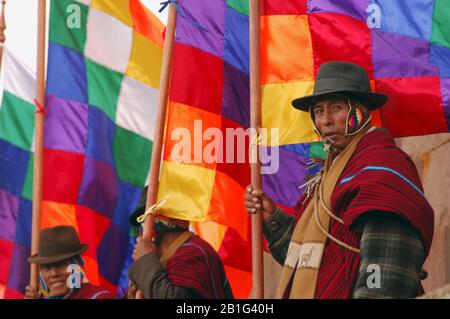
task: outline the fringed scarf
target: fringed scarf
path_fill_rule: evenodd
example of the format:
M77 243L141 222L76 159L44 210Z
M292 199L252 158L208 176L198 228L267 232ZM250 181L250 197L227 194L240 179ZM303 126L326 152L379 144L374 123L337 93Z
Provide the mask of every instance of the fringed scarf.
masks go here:
M293 298L314 298L316 290L316 284L325 244L328 237L327 232L331 215L324 207L331 207L331 194L336 184L338 179L354 152L360 139L367 132L367 128L353 138L348 146L332 161L332 157L328 155L319 186L315 188L313 197L295 228L292 236L277 293L278 298L286 297ZM323 201L326 206L322 205Z

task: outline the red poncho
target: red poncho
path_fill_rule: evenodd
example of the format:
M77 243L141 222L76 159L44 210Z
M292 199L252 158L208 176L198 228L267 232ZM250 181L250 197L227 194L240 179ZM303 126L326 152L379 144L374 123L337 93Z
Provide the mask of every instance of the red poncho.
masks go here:
M396 146L393 139L386 130L378 129L366 134L361 140L339 179L333 192L331 199L333 212L345 222L344 226L333 219L330 220L329 233L351 246L359 248L360 244L361 234L352 230L350 226L363 214L370 211L384 211L400 215L414 227L421 235L425 248L425 253L429 254L434 228L434 214L430 205L424 196L421 182L414 164L408 156ZM357 278L360 259L360 255L339 246L328 239L319 271L316 294L316 298L350 298ZM298 217L302 214L307 205L305 202L297 211Z
M168 277L174 285L193 289L204 298L211 299L217 299L232 298L232 296L225 273L224 268L219 256L209 244L198 236L194 236L181 246L171 258L169 258L166 264L166 270Z

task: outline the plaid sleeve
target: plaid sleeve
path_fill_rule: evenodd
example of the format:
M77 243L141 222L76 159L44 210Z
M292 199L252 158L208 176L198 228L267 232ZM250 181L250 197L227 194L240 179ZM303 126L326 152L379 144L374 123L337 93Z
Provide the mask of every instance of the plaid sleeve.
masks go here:
M419 275L425 258L425 250L419 234L410 224L399 216L391 213L383 212L371 212L366 215L361 241L361 259L360 263L359 274L353 294L353 298L413 298L418 294L420 287L420 279Z
M268 243L268 248L271 253L273 257L279 264L283 265L286 258L287 253L290 241L293 233L294 225L295 218L284 212L278 206L275 212L271 215L270 219L263 224L263 232L266 239Z

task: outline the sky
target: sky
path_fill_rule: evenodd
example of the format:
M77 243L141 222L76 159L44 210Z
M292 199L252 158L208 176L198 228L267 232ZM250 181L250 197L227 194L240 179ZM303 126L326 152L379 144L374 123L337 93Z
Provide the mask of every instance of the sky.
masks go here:
M38 0L7 0L5 8L5 17L7 29L5 31L6 39L5 44L12 53L29 66L32 70L36 70L37 26L37 8ZM164 10L161 14L158 12L161 0L140 0L145 5L166 25L168 9ZM50 5L50 1L58 1L56 0L47 0L47 20ZM112 1L119 1L117 0L109 0ZM47 32L48 30L48 23L47 25Z

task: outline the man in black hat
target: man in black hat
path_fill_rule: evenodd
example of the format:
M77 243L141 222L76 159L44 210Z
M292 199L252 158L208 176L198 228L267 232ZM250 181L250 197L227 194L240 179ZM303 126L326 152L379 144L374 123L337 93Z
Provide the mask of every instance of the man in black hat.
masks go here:
M370 124L371 112L385 104L387 96L371 91L368 74L361 66L351 63L337 61L321 64L315 83L313 95L294 99L291 104L300 111L309 112L316 131L324 142L327 156L323 169L306 183L305 192L296 206L296 216L288 216L261 190L255 190L249 185L244 196L248 213L262 212L264 221L264 233L273 257L284 266L277 294L281 298L411 298L421 293L421 268L431 246L434 224L433 210L424 196L417 170L409 157L396 146L394 140L385 129L377 129Z
M138 288L146 299L231 299L233 295L220 258L213 247L200 237L189 231L189 221L167 217L163 215L157 214L154 220L154 241L139 236L132 257L134 261L129 270L129 277L133 285L130 290ZM140 216L145 215L145 206L141 206L130 217L131 224L140 227L138 220ZM141 204L144 205L146 197L145 190L141 199ZM129 298L133 298L133 291L129 291Z
M27 286L25 293L25 299L114 299L114 296L108 291L90 284L86 277L82 268L84 263L81 254L88 248L88 244L81 244L75 229L71 226L55 226L57 227L43 229L40 235L39 242L38 253L28 258L29 263L39 264L39 276L41 287L39 292L35 287Z

